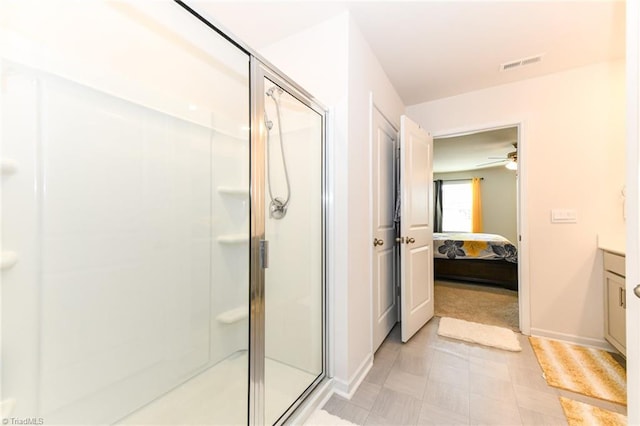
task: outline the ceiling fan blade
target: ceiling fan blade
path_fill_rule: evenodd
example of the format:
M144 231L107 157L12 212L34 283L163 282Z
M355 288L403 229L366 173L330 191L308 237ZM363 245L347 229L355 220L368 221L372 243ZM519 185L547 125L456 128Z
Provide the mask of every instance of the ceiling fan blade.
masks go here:
M482 163L475 166L478 167L494 164L502 163L508 160L506 159L501 159L499 160L490 162Z

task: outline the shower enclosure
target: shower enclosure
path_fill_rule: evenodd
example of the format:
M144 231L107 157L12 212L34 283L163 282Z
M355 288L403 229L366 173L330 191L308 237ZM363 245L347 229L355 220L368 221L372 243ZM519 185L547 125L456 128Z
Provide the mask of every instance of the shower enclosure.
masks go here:
M82 2L67 0L35 3L11 0L0 2L0 152L2 177L1 208L1 356L0 407L3 419L41 419L46 424L281 424L325 377L324 170L325 110L306 93L235 40L224 35L181 2L114 1Z

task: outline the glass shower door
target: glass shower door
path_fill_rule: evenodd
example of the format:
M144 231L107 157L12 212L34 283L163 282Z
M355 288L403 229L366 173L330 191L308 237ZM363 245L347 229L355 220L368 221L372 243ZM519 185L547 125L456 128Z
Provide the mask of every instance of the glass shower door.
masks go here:
M264 78L265 166L265 238L269 244L269 264L265 270L264 285L265 312L264 335L264 386L265 424L274 424L323 373L323 217L322 213L323 167L323 115L294 95L295 91L268 78Z
M249 56L193 17L175 2L59 2L0 2L0 41L2 193L2 404L5 417L42 418L45 424L247 424L248 393L249 178Z

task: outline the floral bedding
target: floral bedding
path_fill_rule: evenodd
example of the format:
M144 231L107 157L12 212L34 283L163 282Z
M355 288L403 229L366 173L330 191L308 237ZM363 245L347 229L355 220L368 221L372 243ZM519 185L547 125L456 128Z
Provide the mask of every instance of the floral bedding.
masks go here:
M494 234L474 233L433 233L434 247L434 257L438 258L459 259L503 260L513 263L517 263L517 248L508 240L502 236Z

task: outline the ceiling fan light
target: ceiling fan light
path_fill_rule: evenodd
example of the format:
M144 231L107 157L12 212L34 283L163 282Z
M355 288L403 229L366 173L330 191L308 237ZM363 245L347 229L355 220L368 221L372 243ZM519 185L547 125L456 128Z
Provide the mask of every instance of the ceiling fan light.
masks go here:
M514 161L508 161L510 162L506 163L505 167L510 170L517 170L517 163Z

